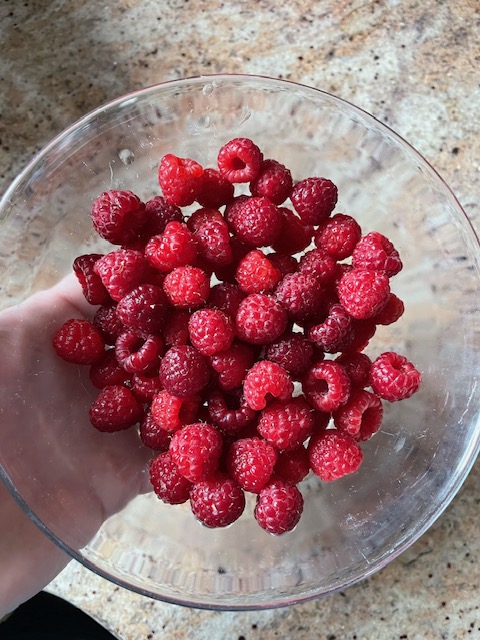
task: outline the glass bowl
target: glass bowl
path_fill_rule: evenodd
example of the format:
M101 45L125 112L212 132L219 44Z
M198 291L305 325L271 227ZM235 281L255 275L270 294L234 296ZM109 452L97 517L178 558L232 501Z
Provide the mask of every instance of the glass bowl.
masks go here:
M464 212L444 181L410 145L366 112L325 92L285 81L253 76L207 76L165 83L124 96L83 117L40 152L15 181L1 201L0 284L3 310L57 284L69 273L76 255L104 249L93 231L89 214L92 201L106 189L131 189L145 200L158 194L157 168L160 157L170 152L214 167L218 148L234 136L254 139L267 157L273 157L290 167L295 180L311 175L326 176L339 185L338 211L355 215L365 231L376 230L387 236L399 251L405 265L391 286L407 307L404 315L396 324L380 328L366 351L372 356L394 349L411 359L424 375L420 391L408 400L386 406L382 430L362 446L365 458L359 472L331 484L309 479L303 486L306 510L293 533L273 537L259 528L250 512L226 529L210 530L196 523L187 506L165 506L148 490L111 505L111 513L100 514L94 531L85 525L85 513L93 508L89 498L101 489L108 494L126 472L135 473L135 487L146 481L146 462L132 472L121 448L117 464L106 477L101 449L116 436L101 433L89 451L92 466L81 487L72 487L69 477L72 455L87 455L80 451L89 420L69 422L73 403L85 405L85 417L92 394L88 381L58 401L62 386L51 383L51 372L32 357L30 380L44 380L45 403L18 428L7 428L5 416L21 414L29 405L29 385L20 380L1 400L0 462L3 480L31 518L61 547L87 567L119 585L154 598L190 606L230 610L274 607L300 602L343 589L377 571L409 547L442 513L462 484L480 449L479 404L480 337L477 317L480 298L479 242ZM49 340L53 327L39 327L30 348Z

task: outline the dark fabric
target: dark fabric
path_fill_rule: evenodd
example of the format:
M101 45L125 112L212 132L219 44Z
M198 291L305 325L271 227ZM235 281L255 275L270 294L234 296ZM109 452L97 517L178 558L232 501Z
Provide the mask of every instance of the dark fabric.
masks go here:
M113 636L86 614L71 604L51 594L42 591L33 598L19 607L6 621L0 624L0 640L115 640Z

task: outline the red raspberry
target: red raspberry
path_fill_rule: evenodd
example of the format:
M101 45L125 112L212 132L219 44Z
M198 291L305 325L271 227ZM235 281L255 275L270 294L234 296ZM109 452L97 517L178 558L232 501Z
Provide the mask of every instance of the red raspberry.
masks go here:
M219 474L213 478L201 481L195 484L191 490L190 495L190 503L192 512L199 521L206 526L212 528L225 527L231 524L240 517L244 510L245 506L245 496L243 491L235 481L222 474Z
M104 352L102 358L91 366L89 372L89 376L92 383L96 388L101 389L107 386L116 385L123 385L128 382L129 382L132 376L119 365L114 350L111 349Z
M142 443L147 447L157 451L163 452L168 450L170 442L170 434L156 423L149 410L145 415L141 423L139 432Z
M246 491L254 493L259 493L269 480L272 474L277 458L277 454L273 446L268 443L264 440L257 437L239 439L233 442L228 451L226 459L226 464L229 475Z
M305 447L302 445L290 450L281 452L278 456L274 471L274 476L286 483L295 485L301 482L308 474L310 470L310 464L308 454Z
M214 267L229 265L233 260L233 253L230 244L230 238L228 225L219 211L215 209L202 208L194 212L188 220L187 225L194 235L197 244L199 255Z
M320 249L312 249L303 255L300 260L299 266L299 270L305 274L315 277L317 281L321 286L331 282L336 275L338 267L334 259L330 256Z
M104 356L105 350L105 342L100 332L91 322L81 319L70 319L64 323L56 333L53 339L53 346L58 356L69 363L90 365L98 361Z
M209 278L203 270L197 267L185 266L176 268L166 276L164 283L164 290L171 304L176 307L194 309L203 305L207 300L210 290Z
M373 361L370 370L370 383L373 390L380 397L391 402L397 401L408 398L414 394L418 389L420 385L422 377L420 373L408 359L394 352L384 352Z
M174 268L186 265L192 263L195 259L197 255L197 243L194 235L185 224L173 221L168 223L163 234L154 236L149 240L145 248L145 255L149 263L156 269L162 273L166 273L171 272Z
M146 218L145 205L135 194L130 191L110 190L100 195L93 203L91 213L92 223L97 233L103 238L113 244L118 245L129 244L137 239Z
M244 385L244 394L245 400L250 407L258 412L266 407L268 399L272 396L279 400L287 400L291 398L294 388L292 380L284 368L278 364L267 360L263 360L255 363L245 376Z
M311 177L300 181L293 187L290 198L293 205L303 223L310 225L318 225L328 218L334 209L337 202L338 192L337 188L333 182L328 179L319 177Z
M369 384L369 374L371 363L371 361L367 354L356 352L351 353L343 353L334 360L343 367L351 381L352 387L363 388Z
M185 426L173 434L169 450L173 460L182 475L192 482L198 482L212 476L217 470L222 449L222 435L212 426L205 423L194 423Z
M163 234L167 224L171 222L183 223L183 216L180 208L177 206L168 202L163 196L156 196L145 203L146 215L146 222L142 231L142 237L148 239L153 236Z
M368 345L370 340L374 335L376 331L376 325L373 319L368 319L364 320L352 320L353 338L348 344L343 346L343 351L346 353L362 352Z
M144 333L157 333L162 330L166 322L170 308L168 302L167 298L162 288L149 284L142 284L134 289L119 301L117 307L117 316L124 326Z
M335 353L342 350L344 345L348 345L353 338L352 319L341 304L332 304L329 309L327 316L324 321L311 327L308 331L308 338L321 348L324 351L328 353Z
M131 249L120 249L111 252L99 259L94 266L94 271L98 274L113 300L120 301L125 295L144 282L148 271L148 264L144 256L141 252Z
M324 433L316 434L309 440L308 451L311 469L322 481L327 482L334 481L357 471L363 459L363 453L359 445L352 437L347 434L336 431L329 430Z
M312 407L320 411L327 412L333 411L347 402L350 392L351 385L348 375L340 364L332 361L322 361L315 364L307 373L304 377L302 383L304 393L307 400Z
M276 205L280 205L289 197L293 184L291 173L286 167L275 160L271 159L264 159L261 165L259 173L255 179L249 185L250 191L253 196L266 197Z
M83 294L86 300L93 305L102 305L107 304L112 301L108 292L103 284L99 275L95 273L93 267L97 260L104 256L101 254L85 254L76 258L73 264L73 270L82 288Z
M186 345L189 341L189 337L188 324L190 317L189 311L178 309L173 309L165 326L162 333L166 345L170 347L175 346Z
M265 353L265 358L280 365L294 378L298 378L304 374L312 364L313 352L313 345L303 335L289 332L285 334L267 346Z
M365 269L380 271L389 277L396 275L402 268L402 263L397 250L387 238L378 232L370 232L361 238L354 249L352 256L352 264L354 268Z
M231 140L221 147L218 154L217 162L220 173L232 183L242 183L249 182L256 179L259 174L263 157L259 148L250 139L244 138L236 138Z
M314 423L313 413L310 407L303 398L300 396L284 402L276 401L271 404L262 411L257 427L258 434L280 451L291 450L299 446L313 433Z
M205 308L194 312L191 316L188 325L191 344L203 355L210 356L229 349L232 345L235 334L235 326L232 319L221 311L217 309L209 309Z
M256 417L257 413L247 405L243 398L238 399L234 394L233 399L227 395L222 394L219 390L215 390L208 396L208 413L210 422L226 434L235 435L242 431L245 427L253 422Z
M115 354L120 365L129 373L145 373L151 371L157 371L159 366L160 358L164 350L163 340L160 336L154 335L140 334L133 330L125 330L117 339L115 345Z
M313 227L309 225L304 225L300 220L296 214L289 209L284 207L279 207L279 211L281 216L282 221L280 233L272 244L272 248L276 251L283 254L294 254L303 251L311 242L313 234Z
M353 391L347 403L338 409L333 414L334 423L338 430L347 433L353 437L358 441L363 441L367 440L378 431L381 425L383 416L383 407L380 398L374 394L362 389Z
M201 206L216 209L231 202L234 196L234 185L228 180L218 171L212 168L206 168L202 176L200 183L200 188L196 200Z
M186 158L180 158L172 154L167 154L161 160L158 171L158 180L164 196L167 201L180 207L187 206L193 203L201 189L201 180L204 170L198 163L193 160Z
M276 535L280 535L294 529L299 522L303 509L304 502L302 495L296 486L286 483L279 479L276 479L268 484L260 493L257 499L257 503L254 510L254 515L256 520L261 527L269 533Z
M236 284L236 268L239 261L250 251L251 247L242 242L238 237L234 236L230 240L230 245L233 256L232 262L228 265L215 267L215 274L218 279L223 282L233 283Z
M325 432L330 423L331 415L329 412L324 412L316 410L313 412L314 418L314 433L316 434Z
M142 420L143 416L143 410L142 406L136 399L131 391L124 386L119 385L108 386L101 390L98 396L91 406L89 411L90 423L98 430L104 432L114 432L127 429L131 427Z
M151 410L152 416L156 423L169 433L177 431L184 425L192 423L196 420L199 407L201 402L199 396L194 396L187 398L179 398L170 394L167 390L162 390L155 395L151 404Z
M395 322L403 315L405 307L403 301L391 292L384 307L376 314L372 317L372 321L376 324L385 325L389 325Z
M240 303L236 318L236 323L238 335L241 339L248 343L261 345L270 343L278 337L285 331L288 319L286 312L280 303L271 296L263 294L250 294Z
M224 212L224 218L229 226L230 230L234 231L234 219L237 213L245 202L249 200L249 196L245 194L240 195L235 197L231 202L226 205Z
M210 293L208 300L208 308L217 308L234 319L235 319L240 303L247 296L237 285L226 282L222 282L212 287Z
M268 293L273 290L282 277L280 271L274 267L267 257L259 250L252 250L239 262L236 273L236 279L241 290L247 293Z
M105 305L100 307L95 314L93 321L94 326L99 330L104 339L106 344L110 345L114 345L117 338L125 329L125 328L117 316L116 304L109 305Z
M324 293L315 277L309 274L299 271L295 273L286 275L278 285L275 292L275 297L287 311L289 318L299 323L302 323L317 313L322 306L324 298Z
M342 213L338 213L324 221L318 228L315 234L315 243L318 248L330 256L335 260L342 260L352 255L354 249L361 237L361 227L353 217Z
M197 395L207 385L210 375L209 368L206 359L193 347L186 345L172 347L168 350L161 361L160 370L160 379L165 389L171 394L180 398L188 398Z
M293 256L285 254L275 253L269 253L268 258L271 263L274 267L280 271L282 279L288 274L294 273L298 267L298 262Z
M220 388L226 391L229 391L240 387L245 377L246 373L251 367L255 360L255 352L249 345L239 342L234 342L230 348L214 355L210 359L210 365L217 375L217 382Z
M151 375L137 373L133 374L131 381L131 389L135 396L140 402L147 403L151 403L151 402L155 395L161 391L162 386L156 369Z
M257 247L268 246L272 244L280 233L282 224L282 218L277 207L271 201L266 198L260 197L250 197L238 206L233 217L232 222L233 229L238 238L250 246Z
M171 453L167 451L161 453L150 462L150 481L153 487L155 494L164 502L168 504L180 504L184 503L189 499L192 483L181 474L172 459Z
M337 291L340 302L351 316L356 319L363 319L370 318L375 315L381 310L388 300L390 293L389 280L387 276L379 271L355 268L343 275L338 284Z

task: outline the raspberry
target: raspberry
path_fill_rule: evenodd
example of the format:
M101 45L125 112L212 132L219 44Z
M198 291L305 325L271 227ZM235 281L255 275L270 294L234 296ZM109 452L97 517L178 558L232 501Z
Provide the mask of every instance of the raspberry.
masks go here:
M268 442L281 451L290 450L299 446L312 434L314 426L313 412L309 406L303 398L299 396L288 401L284 402L277 401L272 403L262 411L257 427L258 433Z
M271 201L266 198L260 197L250 197L238 206L232 219L233 230L240 240L251 246L256 247L269 246L275 241L281 230L282 218L277 207Z
M203 355L210 356L229 349L232 345L235 334L235 327L232 319L221 311L217 309L208 309L204 308L194 312L191 316L188 325L191 344Z
M186 345L189 341L188 323L190 318L190 314L188 311L180 309L173 309L170 314L162 333L166 345L170 347L173 346Z
M240 303L247 296L237 285L225 282L222 282L211 288L210 294L208 300L208 308L216 308L222 311L226 314L235 319Z
M373 319L368 319L364 320L352 320L353 338L348 344L343 346L343 352L348 353L361 352L367 347L370 340L376 332L376 325Z
M289 318L299 323L303 322L316 313L321 307L324 297L324 293L315 277L309 274L298 271L298 272L286 275L279 284L275 291L275 297L281 304L288 314Z
M380 271L390 278L395 275L401 270L403 265L399 256L398 252L390 241L383 235L377 232L370 232L361 238L354 249L352 256L352 264L354 268L367 269Z
M156 423L153 418L149 410L145 415L140 425L139 434L142 442L145 446L154 450L163 452L168 450L170 442L170 434Z
M166 451L161 453L151 461L149 470L151 483L155 493L162 501L168 504L180 504L184 503L189 499L192 483L181 474L176 466L169 451Z
M200 187L196 199L201 206L216 209L231 202L234 196L234 185L228 180L218 171L212 168L206 168L200 180Z
M229 391L240 387L245 377L246 373L251 367L255 360L255 355L254 351L249 345L239 342L234 342L229 349L214 355L210 358L210 365L217 375L217 382L219 387L225 391Z
M172 154L167 154L161 160L158 171L158 181L166 200L170 203L180 207L187 206L193 203L201 189L201 180L204 170L198 163L191 159L185 158L180 158Z
M324 221L318 228L315 234L315 243L318 248L330 256L335 260L342 260L352 255L354 249L361 237L361 227L353 217L342 213L338 213Z
M300 220L296 214L289 209L284 207L279 207L278 211L280 212L282 223L280 233L272 244L272 248L279 253L290 254L294 254L303 251L311 242L314 228L310 225L304 225Z
M117 304L114 304L101 306L94 315L93 322L94 326L99 330L104 339L106 344L110 345L114 345L117 338L125 329L124 325L122 324L117 315Z
M312 344L303 335L294 333L286 333L273 342L268 345L265 352L265 358L280 365L294 378L298 378L304 374L312 364L313 350Z
M197 395L187 398L179 398L170 394L167 390L162 390L155 395L151 404L151 411L152 417L157 424L168 433L172 433L179 430L183 426L187 424L192 423L196 420L198 411L200 404L200 399Z
M370 383L373 390L380 397L391 402L397 401L408 398L414 394L420 386L422 375L407 358L394 352L384 352L373 361L370 370Z
M128 244L136 240L146 219L145 204L131 191L110 190L100 195L93 203L91 213L92 223L97 233L103 238L113 244L118 245Z
M243 183L255 180L259 174L263 157L259 148L250 139L244 138L235 138L223 145L219 151L217 161L220 174L233 183Z
M363 319L370 318L375 315L381 310L388 300L390 293L389 280L387 276L379 271L355 268L343 275L338 284L337 291L340 302L351 316L356 319Z
M89 411L90 423L98 430L104 432L114 432L127 429L131 427L142 420L143 416L143 409L130 390L124 386L120 385L110 385L101 390L98 396L91 406Z
M242 438L237 440L232 443L227 453L226 460L226 464L229 475L246 491L254 493L259 493L269 480L272 474L277 458L277 454L273 446L258 437Z
M276 535L280 535L294 529L299 522L303 509L304 502L302 495L296 486L286 483L279 479L276 479L268 484L259 494L254 511L254 515L256 520L261 527L269 533Z
M353 437L358 441L364 441L368 439L380 429L383 416L383 407L380 398L374 394L362 389L358 389L353 392L346 404L336 410L333 414L334 423L338 430L347 433Z
M199 256L215 267L229 265L233 260L233 253L230 244L230 238L228 225L219 211L215 209L202 208L194 212L187 222L188 227L194 235L198 248Z
M142 284L123 297L118 303L117 308L117 316L124 326L144 333L157 333L161 331L165 324L169 313L169 304L163 289L157 286L149 284Z
M342 305L338 304L334 304L330 306L326 319L320 324L316 324L308 330L308 338L323 349L326 353L335 353L339 351L353 339L353 335L352 322L351 318Z
M209 368L206 359L193 347L184 345L172 347L165 353L160 365L160 379L165 389L171 394L180 398L188 398L197 395L207 385L210 375Z
M69 363L90 365L100 360L103 356L105 352L105 342L100 332L91 322L81 319L70 319L64 323L56 333L53 339L53 346L58 356Z
M249 196L245 194L240 195L235 197L231 202L226 205L224 212L224 219L226 220L227 224L232 231L234 230L234 219L237 213L245 202L249 200Z
M240 517L244 510L245 506L245 496L243 491L235 481L223 474L219 474L213 478L201 481L195 484L192 488L190 494L190 503L192 512L199 521L206 526L214 528L221 527L225 527L231 524Z
M226 434L235 435L242 431L245 427L253 422L257 413L247 405L243 398L238 399L233 395L233 399L223 394L218 390L214 390L208 397L208 413L210 422Z
M205 423L194 423L185 426L173 434L169 450L173 460L182 475L192 482L197 482L206 479L214 474L217 470L222 448L222 435L212 426Z
M168 202L163 196L156 196L145 203L146 215L146 222L142 231L142 237L148 240L150 237L163 234L167 224L171 222L183 223L183 216L180 208L177 206Z
M103 305L112 301L108 292L103 284L99 275L95 273L93 268L96 261L102 257L102 254L85 254L76 258L73 264L73 270L82 288L83 295L88 302L93 305Z
M337 188L334 183L328 179L319 177L312 177L299 181L293 188L290 197L293 206L303 223L309 225L320 225L324 220L328 218L334 209L337 202L338 192Z
M376 314L371 319L375 324L386 325L394 324L403 314L405 309L403 301L391 292L384 307Z
M257 411L264 409L271 396L279 400L287 400L291 398L293 391L293 383L290 377L284 368L278 364L267 360L263 360L255 363L245 376L244 385L244 394L245 400L250 407Z
M351 353L343 353L334 360L342 366L350 379L352 387L363 388L369 384L369 373L371 364L371 360L366 354L357 352Z
M297 270L298 266L298 262L293 256L285 254L275 253L269 253L268 258L271 263L274 267L280 271L282 279L288 274L293 273Z
M274 267L267 257L259 250L252 250L239 262L236 273L236 279L241 290L247 293L268 293L272 291L282 277L280 271Z
M131 249L120 249L111 252L96 261L94 266L94 270L100 277L104 285L108 291L112 299L118 302L128 293L141 284L144 280L148 271L148 264L144 256L141 252Z
M193 262L197 255L197 244L194 235L185 224L174 221L168 223L165 228L163 234L154 236L149 240L145 248L145 255L149 263L156 269L162 273L166 273L171 272L174 268L187 265Z
M91 365L89 372L89 376L92 383L96 388L101 389L107 386L116 385L123 385L128 382L129 382L132 376L119 365L114 350L110 348L110 350L105 351L101 359L95 363Z
M301 257L299 265L299 269L302 273L310 275L314 277L320 285L324 286L325 284L330 283L337 273L337 264L333 258L320 249L312 249Z
M322 481L327 482L334 481L357 471L363 459L363 453L358 444L352 437L345 433L330 430L323 433L315 434L310 440L308 447L308 452L311 469Z
M157 370L155 370L151 375L137 373L133 374L131 381L131 389L136 398L141 402L150 404L155 395L161 391L162 387Z
M288 320L286 312L280 303L271 296L264 294L250 294L240 303L236 318L236 323L238 335L241 339L249 343L261 345L270 343L282 334L285 330Z
M306 448L302 445L290 450L281 452L278 456L274 471L274 477L279 479L286 483L295 485L302 481L308 474L310 470L310 466L308 454Z
M127 372L134 373L145 373L149 371L157 371L164 348L162 337L153 334L149 335L140 334L133 330L125 330L117 339L115 345L115 354L119 363Z
M286 167L277 161L272 159L264 159L260 167L260 170L256 178L249 185L250 191L253 196L266 197L277 205L281 204L289 197L293 184L291 173Z
M307 400L312 407L320 411L327 412L333 411L347 402L350 392L351 385L347 374L341 365L332 361L321 361L312 366L302 380L302 384L304 393Z
M194 309L203 305L207 300L210 290L209 278L203 270L197 267L183 266L175 269L166 276L164 283L164 290L171 304L176 307Z
M230 240L230 246L232 251L233 259L229 265L219 266L215 266L215 274L220 281L236 284L236 268L239 261L252 249L237 237L233 236Z

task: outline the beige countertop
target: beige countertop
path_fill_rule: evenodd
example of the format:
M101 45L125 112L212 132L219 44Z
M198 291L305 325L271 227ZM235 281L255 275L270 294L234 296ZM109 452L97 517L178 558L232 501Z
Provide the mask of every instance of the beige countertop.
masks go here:
M270 0L241 0L235 3L199 0L115 0L72 2L64 0L4 0L0 6L0 194L35 152L86 111L129 91L169 79L208 73L255 73L291 79L329 91L366 109L406 138L428 159L450 185L478 230L480 191L480 137L478 133L478 107L480 103L480 5L477 0L298 0L283 3ZM404 639L412 640L480 638L480 539L479 535L480 469L478 462L458 495L437 522L412 548L376 575L358 585L326 599L275 611L223 613L192 610L154 601L118 588L73 562L48 587L98 618L121 639L228 639L321 638L325 640Z

